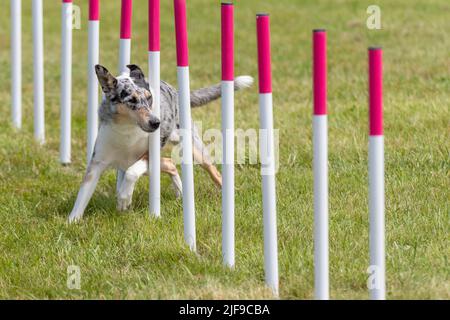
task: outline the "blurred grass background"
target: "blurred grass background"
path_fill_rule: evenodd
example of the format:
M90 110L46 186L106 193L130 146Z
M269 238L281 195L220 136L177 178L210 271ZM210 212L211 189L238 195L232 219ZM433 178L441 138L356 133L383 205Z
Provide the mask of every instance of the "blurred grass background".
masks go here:
M326 28L328 32L329 93L330 261L331 298L336 299L367 299L366 285L368 258L367 157L367 46L384 46L386 170L387 286L389 299L413 299L450 298L449 269L449 208L450 2L443 0L349 1L248 0L236 2L236 73L257 76L255 12L271 13L275 126L280 129L280 168L277 177L280 294L283 299L313 299L313 243L311 113L311 29ZM46 145L40 147L33 141L31 1L23 0L23 129L17 132L10 125L10 12L5 8L0 24L0 153L0 298L130 298L213 298L271 298L270 292L264 287L261 198L259 168L250 164L236 170L236 270L228 271L221 266L221 195L201 169L195 168L198 255L191 254L184 244L181 201L175 200L167 176L162 179L162 219L155 221L147 216L148 180L142 178L136 189L133 211L121 215L115 211L114 175L112 171L102 177L82 223L68 227L66 220L74 202L85 167L87 92L87 0L75 0L82 13L82 28L73 32L73 117L72 164L64 168L59 163L60 0L44 0ZM188 6L191 82L192 89L220 81L220 1L190 0ZM101 63L111 70L117 70L120 0L101 1ZM175 44L172 1L161 1L162 78L176 86ZM147 0L134 0L132 61L147 70ZM259 128L257 91L255 87L236 96L236 128ZM203 123L203 128L220 128L220 102L193 111L194 119ZM366 29L367 7L375 3L381 7L382 30ZM68 265L78 265L81 269L81 290L69 290L66 286Z

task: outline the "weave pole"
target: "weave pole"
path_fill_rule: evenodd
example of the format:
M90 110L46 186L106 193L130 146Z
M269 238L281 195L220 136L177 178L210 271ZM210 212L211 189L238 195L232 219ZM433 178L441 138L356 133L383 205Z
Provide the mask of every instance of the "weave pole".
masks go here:
M119 73L130 73L127 67L130 63L131 49L131 41L132 19L132 10L133 0L122 0L121 5L121 18L120 31L119 54Z
M60 162L63 164L69 164L71 161L71 102L72 70L72 23L73 19L72 14L73 7L72 0L62 0L61 41L61 95L60 100L61 116L60 121L61 125L60 138Z
M370 230L369 234L370 252L370 267L373 268L373 281L370 288L370 297L374 300L384 300L386 295L385 290L385 218L384 209L385 201L384 178L384 147L383 124L383 93L382 48L369 48L368 52L369 64L369 202Z
M131 42L132 20L132 0L122 0L121 5L121 17L120 30L119 53L119 67L118 65L119 74L124 73L129 73L129 69L126 66L130 64L131 50ZM125 172L121 170L117 170L117 183L116 188L117 192L118 192L124 178Z
M313 83L314 87L313 130L313 160L314 182L314 277L315 299L321 300L325 300L329 299L329 265L328 216L328 155L327 102L327 36L325 30L313 30Z
M261 173L262 177L263 216L264 234L264 255L265 277L266 283L272 290L275 296L278 296L279 287L278 282L278 260L277 237L276 202L275 177L275 164L273 128L273 111L272 88L271 59L270 34L270 19L268 14L258 14L256 18L257 28L258 61L259 91L260 126L262 133L260 139Z
M45 130L44 107L44 74L43 39L43 15L42 0L33 0L32 5L33 31L33 67L34 71L33 74L34 82L33 86L34 96L34 138L41 144L45 143Z
M11 102L12 121L14 128L20 129L22 125L22 74L22 54L21 43L22 39L21 20L21 0L10 0L11 28L11 92L12 104Z
M223 180L222 193L222 252L224 265L233 268L235 264L235 247L234 222L235 218L234 175L234 7L232 3L222 3L221 8L221 32L222 54L222 80L221 84L222 96L221 104L222 110L222 126L223 148L222 171Z
M95 71L95 67L99 62L99 13L100 15L99 0L89 0L89 12L88 35L88 101L87 124L87 163L89 164L93 153L98 131L98 109L99 105L98 94L99 96L98 87L98 83Z
M196 251L195 209L194 196L193 161L191 112L190 101L189 67L188 58L188 40L187 25L186 0L174 0L174 8L176 39L177 63L177 72L179 97L180 119L180 128L182 155L181 164L182 170L183 204L184 228L184 236L185 240L192 251Z
M153 114L160 119L160 0L148 0L149 12L148 11L149 26L149 35L148 39L149 51L148 55L149 67L149 80L153 95ZM160 217L160 143L160 128L151 133L149 137L149 191L149 212L151 216Z

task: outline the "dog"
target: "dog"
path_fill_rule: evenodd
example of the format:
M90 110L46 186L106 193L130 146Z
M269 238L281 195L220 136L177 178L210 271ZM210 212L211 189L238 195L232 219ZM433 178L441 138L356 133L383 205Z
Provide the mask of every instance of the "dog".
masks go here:
M118 179L117 192L117 210L122 211L128 210L131 206L134 187L137 180L143 175L148 173L149 134L160 128L160 144L163 149L168 143L178 144L180 140L179 127L179 107L177 90L168 83L161 81L160 86L160 119L153 114L153 93L141 69L136 65L128 65L129 73L124 73L115 78L105 67L96 64L95 71L103 92L103 97L99 112L100 121L98 134L93 153L84 177L73 208L68 218L70 223L81 219L103 171L109 168L116 168L123 179ZM194 124L192 124L193 154L194 161L202 166L208 173L217 186L221 187L222 183L221 175L212 162ZM191 92L191 108L198 107L205 105L221 97L221 85L217 84L210 87L200 89ZM176 196L180 197L182 193L182 183L175 164L172 159L161 157L161 171L170 175ZM253 78L249 76L241 76L234 79L235 91L252 86Z

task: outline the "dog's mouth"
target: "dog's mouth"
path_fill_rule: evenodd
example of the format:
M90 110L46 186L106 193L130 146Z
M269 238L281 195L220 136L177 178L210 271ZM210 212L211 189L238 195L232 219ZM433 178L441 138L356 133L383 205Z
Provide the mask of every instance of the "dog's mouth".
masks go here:
M144 132L151 133L156 131L157 129L156 127L156 129L145 127L146 128L142 127L141 128Z

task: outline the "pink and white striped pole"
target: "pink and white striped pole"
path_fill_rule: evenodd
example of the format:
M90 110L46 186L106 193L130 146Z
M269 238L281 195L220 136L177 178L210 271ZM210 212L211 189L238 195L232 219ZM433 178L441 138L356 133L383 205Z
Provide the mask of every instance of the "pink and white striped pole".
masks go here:
M191 112L190 99L189 67L188 60L188 40L187 25L186 0L174 0L174 7L176 38L177 64L177 70L180 116L180 130L182 142L182 159L181 163L182 171L183 203L184 227L184 236L187 243L192 251L196 251L195 210L194 196L193 161Z
M71 105L72 83L72 24L73 18L72 9L72 0L62 0L62 38L61 61L61 99L60 103L61 112L60 153L60 162L63 164L69 164L71 161Z
M313 30L313 80L314 90L313 127L313 161L314 183L314 244L315 298L321 300L329 300L329 270L328 213L328 150L327 146L328 142L327 117L327 39L326 30Z
M99 16L100 13L99 8L99 0L89 0L89 14L88 37L88 102L87 125L87 160L89 164L93 153L98 131L98 107L99 103L98 96L98 84L95 71L95 67L99 62L99 23L100 25Z
M149 53L148 57L149 65L149 76L150 86L152 90L153 98L153 112L156 117L160 118L160 0L148 0L149 12L148 11L149 26ZM151 216L160 217L160 128L150 134L149 139L149 180L149 212Z
M121 16L120 31L119 54L119 74L124 73L129 73L129 69L126 66L130 64L131 54L131 42L132 20L132 7L133 3L132 0L122 0L121 5ZM119 170L117 172L117 183L116 187L117 193L119 190L125 175L125 171Z
M264 255L265 277L266 283L276 296L278 295L278 260L277 237L276 202L275 177L275 164L273 126L272 74L271 69L270 21L269 14L258 14L256 18L257 30L258 60L259 88L260 125L262 133L260 139L260 149L263 205L264 245Z
M121 5L121 13L120 36L119 61L119 73L130 72L126 66L130 64L131 46L131 42L132 20L132 10L133 0L122 0Z
M235 264L234 214L235 205L234 188L234 7L232 3L222 3L221 8L221 31L222 53L222 81L221 85L222 95L222 126L223 148L222 174L223 178L222 195L222 251L224 264L232 269Z
M384 174L384 147L383 124L383 92L382 49L373 47L368 49L369 67L369 154L369 205L370 227L369 237L370 247L370 265L369 270L372 281L369 288L371 299L376 300L384 300L386 295L385 290L385 215L384 211L385 207Z

